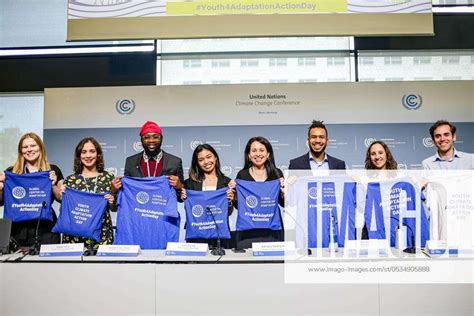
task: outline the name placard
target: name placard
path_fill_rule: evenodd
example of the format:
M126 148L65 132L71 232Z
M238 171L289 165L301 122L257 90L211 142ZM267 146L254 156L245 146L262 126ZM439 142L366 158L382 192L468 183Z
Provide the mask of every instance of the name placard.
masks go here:
M257 243L252 243L252 248L253 256L276 256L295 255L296 253L295 242L259 242Z
M472 257L474 254L474 247L470 247L457 245L448 245L447 241L432 240L428 240L424 252L429 256L440 256L446 254L450 256L459 257Z
M474 245L473 247L467 248L468 247L462 248L458 248L457 251L457 256L460 257L470 257L470 258L474 257Z
M84 251L84 243L76 243L72 244L55 244L41 245L40 252L39 256L43 257L62 256L82 256Z
M431 255L429 256L436 255L442 255L446 252L447 248L447 244L445 241L433 240L428 240L426 244L425 250L426 254Z
M96 257L97 256L102 256L123 257L135 257L139 255L140 251L140 246L138 245L100 245L98 249Z
M166 256L207 256L209 251L209 247L207 243L186 243L172 242L168 242L166 250Z
M373 239L369 240L350 240L346 241L344 250L343 255L345 257L387 257L389 252L389 241L386 239Z

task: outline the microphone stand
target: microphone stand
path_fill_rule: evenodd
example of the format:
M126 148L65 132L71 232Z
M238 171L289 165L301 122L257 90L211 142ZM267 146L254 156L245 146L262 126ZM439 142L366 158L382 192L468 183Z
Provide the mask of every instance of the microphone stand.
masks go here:
M9 246L10 244L10 252L14 252L22 248L21 247L21 246L13 236L10 236L10 240L8 241L10 241Z
M217 247L211 250L211 254L217 256L222 256L226 254L224 249L221 246L221 244L220 231L214 216L210 207L211 206L206 206L206 209L211 216L213 221L216 226L217 238Z
M39 235L39 229L42 213L44 208L46 208L47 204L45 200L44 202L43 200L42 205L38 219L37 224L35 231L34 243L33 244L29 249L28 252L29 255L38 255L40 250Z
M412 247L404 249L403 252L411 254L415 254L416 253L415 242L415 238L414 233L410 226L407 225L402 222L402 224L398 218L390 216L392 217L389 218L397 220L398 224L399 223L398 227L400 227L400 224L406 227L410 230L411 246Z

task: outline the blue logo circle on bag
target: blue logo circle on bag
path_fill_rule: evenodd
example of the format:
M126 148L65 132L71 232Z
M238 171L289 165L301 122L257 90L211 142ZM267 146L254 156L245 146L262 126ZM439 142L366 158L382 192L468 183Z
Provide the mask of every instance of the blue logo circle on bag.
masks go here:
M138 203L143 204L147 203L149 201L149 197L148 193L141 191L136 194L136 199Z
M192 207L192 213L194 217L198 217L202 216L204 212L204 208L201 205L197 204Z
M317 197L317 188L315 187L310 187L308 190L308 196L312 199L316 199Z
M257 197L253 196L254 195L250 195L246 197L246 205L250 208L254 208L258 205L258 201Z
M422 103L423 103L421 95L410 94L408 95L404 95L402 98L402 104L406 109L411 110L415 110L421 107Z
M135 103L133 100L129 99L119 99L116 103L116 109L118 113L124 115L128 115L133 113L135 109Z
M19 186L12 188L12 193L13 197L18 198L16 199L21 199L25 197L26 195L26 191L23 187Z

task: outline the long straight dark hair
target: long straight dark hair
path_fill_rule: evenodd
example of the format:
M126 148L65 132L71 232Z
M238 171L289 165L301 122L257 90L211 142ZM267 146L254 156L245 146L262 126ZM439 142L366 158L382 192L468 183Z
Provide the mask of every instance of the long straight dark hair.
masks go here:
M250 169L253 165L249 157L251 146L253 142L258 142L265 146L266 149L269 154L269 158L265 161L265 167L268 178L278 179L280 177L277 170L275 163L272 145L267 139L261 136L257 136L252 138L248 141L245 149L244 158L245 163L244 164L244 169Z
M202 182L204 179L204 171L199 167L198 160L198 155L201 151L206 150L210 151L216 158L215 171L217 177L219 178L224 176L221 170L219 157L215 149L211 145L207 144L201 144L196 147L193 153L192 158L191 165L189 171L189 177L193 180L197 182Z

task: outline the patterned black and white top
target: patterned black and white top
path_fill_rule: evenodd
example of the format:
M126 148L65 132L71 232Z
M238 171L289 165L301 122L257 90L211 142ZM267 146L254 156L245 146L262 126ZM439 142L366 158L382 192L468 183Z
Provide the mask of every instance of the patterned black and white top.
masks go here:
M86 178L79 174L73 174L65 178L65 182L66 186L79 191L101 193L109 193L111 189L111 182L114 178L114 174L105 171L96 177L92 177ZM84 243L87 250L88 249L97 249L100 244L113 244L114 238L111 215L110 214L110 208L108 204L103 220L100 241L98 244L96 240L64 234L63 236L62 243Z

